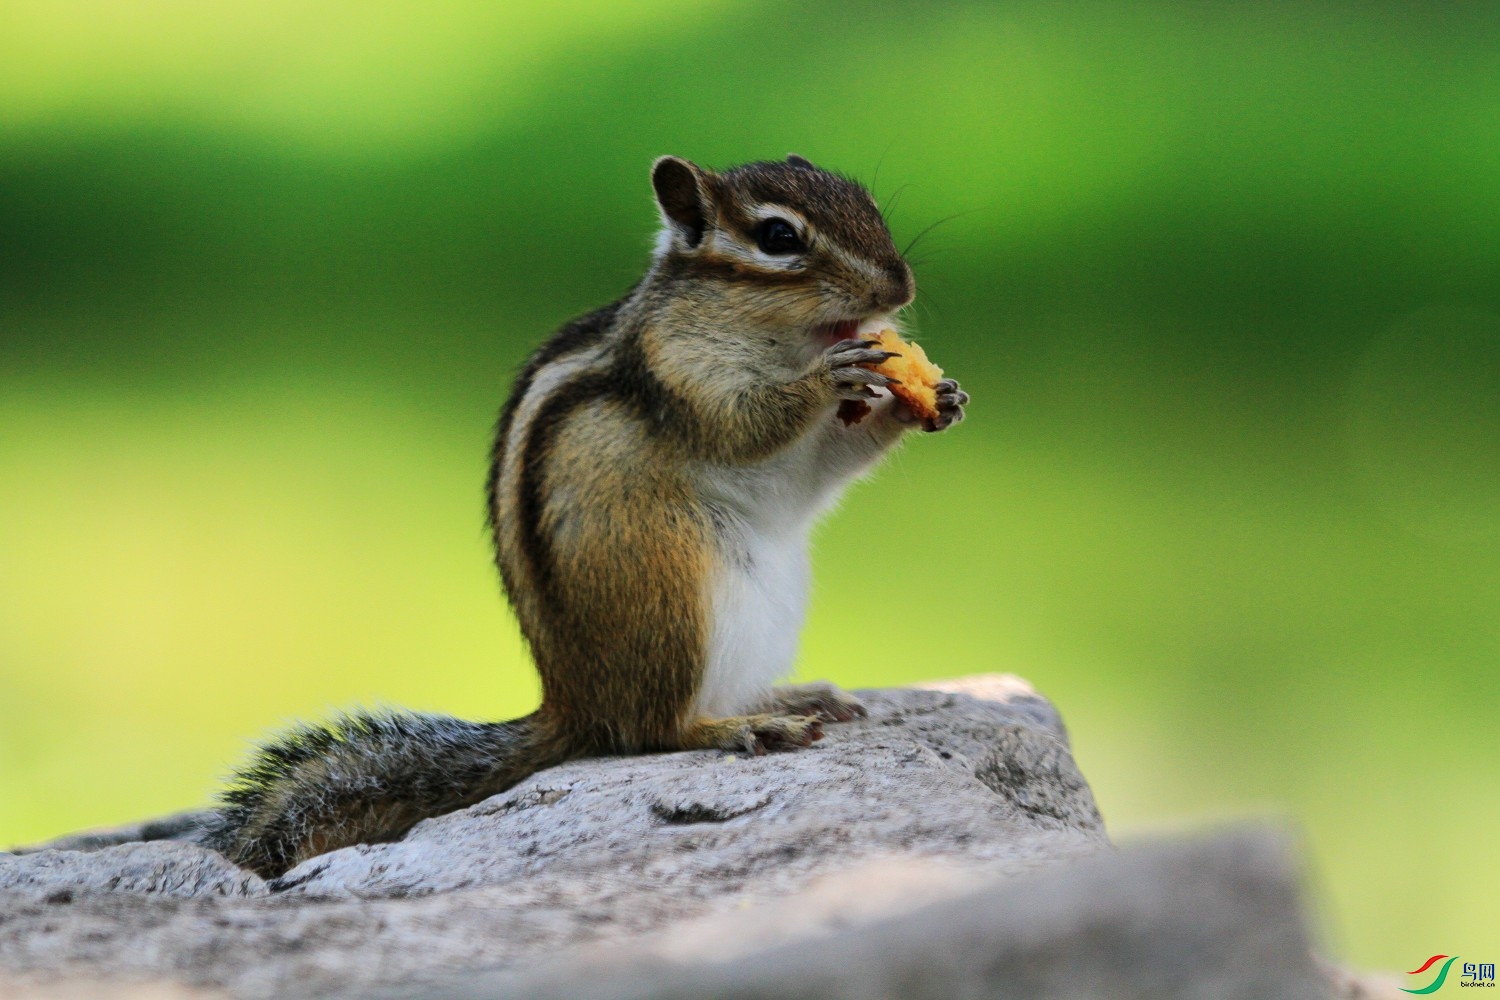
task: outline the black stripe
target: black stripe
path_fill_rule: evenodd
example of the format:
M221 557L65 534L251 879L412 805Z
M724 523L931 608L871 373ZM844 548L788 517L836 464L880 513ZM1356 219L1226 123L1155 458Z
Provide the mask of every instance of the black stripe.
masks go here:
M529 390L537 374L544 366L565 356L585 349L599 342L614 320L621 306L630 293L626 297L567 323L531 355L518 375L497 420L486 485L486 523L491 533L497 560L499 551L499 526L497 522L498 492L505 459L509 434L517 409Z
M687 437L692 425L686 405L677 394L658 378L648 364L642 344L640 331L635 331L621 342L610 369L620 397L629 403L649 424L653 433L659 436Z
M649 425L652 435L687 437L693 425L683 401L650 370L638 330L619 341L607 368L582 374L555 388L536 413L528 428L521 457L518 512L521 547L538 587L547 588L554 572L553 554L541 524L545 499L547 467L558 434L575 409L615 399L628 404Z
M554 568L551 547L541 527L546 469L558 433L569 416L579 408L619 394L615 375L609 371L584 374L554 390L533 418L528 429L521 457L518 512L521 549L530 566L533 580L544 590L550 585Z

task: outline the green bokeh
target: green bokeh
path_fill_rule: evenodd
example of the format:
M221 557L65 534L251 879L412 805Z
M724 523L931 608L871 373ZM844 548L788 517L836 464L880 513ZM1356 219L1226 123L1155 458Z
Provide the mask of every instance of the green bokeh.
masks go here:
M536 686L487 561L480 495L489 427L515 365L558 322L615 297L640 274L653 231L646 165L666 151L718 166L795 151L865 179L892 211L898 240L954 215L915 248L920 294L912 319L932 355L975 394L970 420L950 436L912 441L825 526L801 672L857 686L992 670L1022 672L1057 701L1116 835L1250 814L1285 817L1306 836L1327 950L1357 964L1401 968L1435 951L1481 953L1500 939L1500 881L1492 851L1500 803L1500 14L1494 5L1102 3L588 4L192 4L14 0L0 9L0 842L17 842L201 803L249 739L289 719L375 701L491 718L528 710Z

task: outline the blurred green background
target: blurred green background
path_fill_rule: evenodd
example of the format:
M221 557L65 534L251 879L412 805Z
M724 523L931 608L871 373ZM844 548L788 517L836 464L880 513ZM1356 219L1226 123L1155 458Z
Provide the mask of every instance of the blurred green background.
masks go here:
M537 688L488 562L480 495L490 426L517 364L558 323L617 296L642 272L655 222L646 175L651 158L670 151L716 167L795 151L865 180L888 206L899 241L955 213L914 250L920 293L911 320L934 358L974 393L970 419L954 433L912 442L823 529L801 673L860 687L997 669L1024 673L1065 712L1080 761L1117 836L1244 815L1284 817L1303 832L1327 950L1357 964L1403 969L1433 952L1487 954L1500 942L1500 737L1500 10L1494 4L1083 2L807 4L737 0L556 4L7 0L0 8L0 844L201 804L250 739L285 722L357 704L388 703L491 719L529 710ZM881 557L893 516L929 558L924 577ZM892 600L899 645L870 634L869 597Z

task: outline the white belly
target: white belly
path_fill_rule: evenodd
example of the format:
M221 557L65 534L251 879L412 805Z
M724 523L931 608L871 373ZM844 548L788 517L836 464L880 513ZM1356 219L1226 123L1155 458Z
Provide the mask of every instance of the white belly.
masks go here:
M868 447L851 462L842 462L847 450L825 448L826 433L813 433L768 461L749 467L704 466L698 472L699 495L714 513L718 569L707 586L706 603L710 616L706 670L695 706L701 715L720 717L754 712L771 687L792 672L810 588L809 536L816 519L834 503L845 485L867 468L889 442ZM837 426L831 408L826 430Z
M750 713L772 685L792 671L804 618L810 577L805 527L768 535L742 523L728 533L721 557L721 568L709 587L710 629L706 669L696 705L698 712L711 718Z

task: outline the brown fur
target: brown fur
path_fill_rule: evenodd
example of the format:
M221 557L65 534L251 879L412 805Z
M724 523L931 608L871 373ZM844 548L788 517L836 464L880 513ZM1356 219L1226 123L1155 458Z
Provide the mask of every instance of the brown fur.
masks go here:
M744 745L749 731L779 746L817 738L811 718L791 726L770 716L707 720L689 715L702 669L707 628L704 586L714 559L711 516L698 497L689 470L695 462L740 464L760 461L804 437L839 399L810 333L815 326L901 306L911 297L911 272L895 250L872 198L855 183L816 169L784 163L753 164L717 175L668 159L672 178L657 190L665 221L683 228L646 278L615 307L596 360L549 391L521 421L525 452L517 462L498 440L491 513L497 561L543 681L542 717L586 753ZM812 234L804 267L794 273L769 270L714 246L716 235L747 248L754 244L752 208L766 202L783 205L804 220ZM848 265L850 255L872 266L878 278ZM522 393L535 384L523 374ZM546 345L538 354L563 355Z

